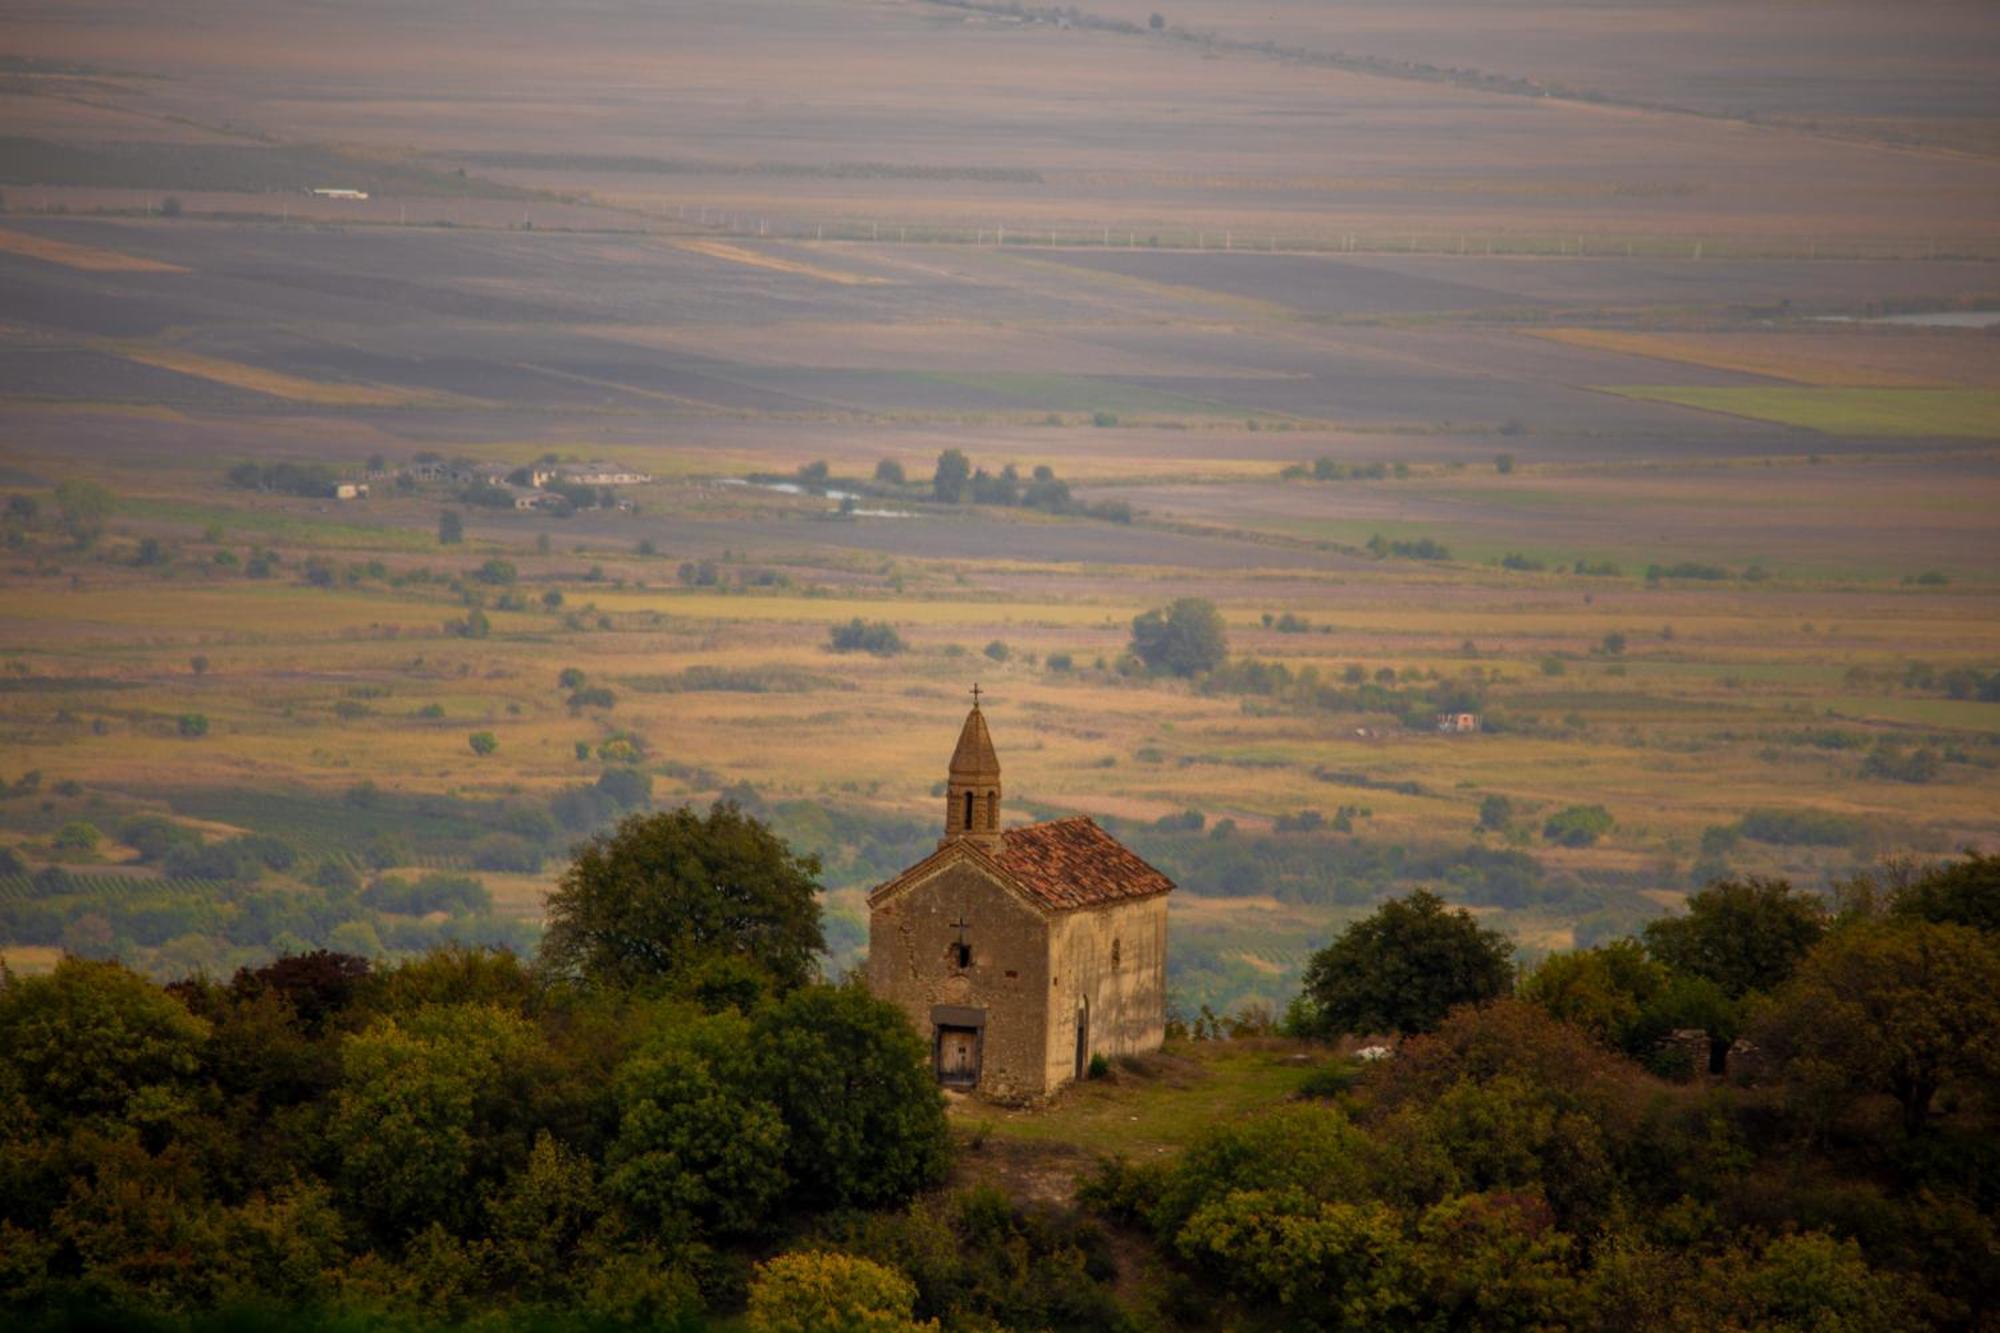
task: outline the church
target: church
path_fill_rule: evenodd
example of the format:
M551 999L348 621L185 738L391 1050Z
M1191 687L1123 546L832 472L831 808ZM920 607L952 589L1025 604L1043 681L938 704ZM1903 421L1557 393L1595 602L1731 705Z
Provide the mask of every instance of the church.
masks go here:
M1004 1101L1036 1100L1085 1075L1093 1056L1113 1057L1156 1050L1163 1042L1168 897L1175 884L1084 815L1003 830L1001 768L974 688L974 701L949 764L943 838L936 852L870 892L869 981L874 994L901 1007L928 1043L940 1084Z

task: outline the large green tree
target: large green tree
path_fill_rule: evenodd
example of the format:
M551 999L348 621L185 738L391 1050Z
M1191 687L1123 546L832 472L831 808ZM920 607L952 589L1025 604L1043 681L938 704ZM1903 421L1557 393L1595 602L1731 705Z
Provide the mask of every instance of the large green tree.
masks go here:
M757 1091L757 1051L748 1020L734 1012L684 1018L621 1068L615 1084L620 1128L608 1156L610 1192L658 1233L687 1235L696 1225L722 1233L750 1234L766 1228L790 1181L785 1168L788 1131L780 1111Z
M1776 995L1758 1030L1759 1041L1785 1061L1794 1078L1823 1087L1834 1081L1852 1091L1891 1094L1901 1106L1906 1129L1923 1129L1939 1091L1952 1081L2000 1079L2000 955L1989 938L1968 927L1916 922L1856 925L1839 931L1813 950L1790 983Z
M1734 999L1754 991L1770 991L1783 983L1827 929L1827 910L1819 897L1795 889L1785 880L1752 877L1739 881L1718 880L1690 898L1684 914L1647 923L1642 932L1649 952L1672 970L1712 980Z
M1201 598L1179 598L1168 606L1144 612L1133 620L1131 649L1151 671L1185 677L1195 676L1220 667L1227 657L1227 637L1223 619L1214 604Z
M1899 917L1965 925L1990 933L2000 931L2000 855L1983 855L1973 851L1964 860L1937 865L1909 883L1898 888L1892 896L1891 911Z
M20 977L0 972L0 1095L10 1082L18 1088L26 1108L47 1125L62 1126L88 1116L143 1122L178 1113L188 1099L210 1027L176 1000L120 964L67 957L46 977Z
M476 1216L481 1192L528 1159L536 1127L532 1122L533 1085L550 1070L540 1034L520 1016L491 1005L429 1005L404 1019L384 1018L343 1042L341 1084L334 1101L326 1135L338 1153L340 1181L346 1204L384 1237L406 1237L435 1222L460 1230Z
M800 1199L821 1206L877 1207L903 1200L941 1180L949 1160L949 1135L941 1096L930 1070L929 1053L900 1009L853 984L802 988L759 1013L754 1029L764 1095L780 1110L788 1130L786 1164Z
M1435 1028L1453 1006L1487 1000L1507 993L1513 984L1512 942L1500 932L1483 927L1464 909L1452 910L1429 891L1419 890L1402 899L1389 901L1311 957L1302 983L1325 1032L1422 1032Z
M960 501L971 474L971 466L964 452L954 448L945 450L938 458L933 480L934 497L940 502L956 504Z
M1621 939L1595 948L1551 955L1523 979L1519 995L1557 1018L1581 1028L1611 1047L1624 1046L1649 1004L1667 985L1666 969L1649 957L1635 940Z
M796 855L762 823L728 802L718 802L704 817L687 808L630 817L582 846L548 902L548 927L541 950L542 962L557 973L612 987L680 983L719 955L746 958L766 970L782 990L802 985L813 976L816 954L823 950L815 857Z

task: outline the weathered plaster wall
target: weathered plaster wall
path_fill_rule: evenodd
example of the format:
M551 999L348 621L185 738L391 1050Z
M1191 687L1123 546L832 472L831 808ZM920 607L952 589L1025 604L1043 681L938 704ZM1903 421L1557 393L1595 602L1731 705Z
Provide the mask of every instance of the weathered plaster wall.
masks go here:
M869 980L874 994L901 1006L926 1044L933 1041L932 1006L949 1005L985 1009L988 1020L982 1045L980 1092L1005 1101L1041 1096L1045 1085L1048 979L1047 919L977 864L962 861L945 865L934 875L902 891L870 913ZM959 935L953 921L968 921L965 937L972 950L971 967L956 969L949 954Z
M1051 1091L1075 1076L1077 1016L1087 1000L1088 1038L1085 1062L1094 1053L1112 1057L1158 1050L1164 1039L1167 896L1162 894L1146 899L1068 913L1052 920L1050 1003L1045 1040L1044 1088Z

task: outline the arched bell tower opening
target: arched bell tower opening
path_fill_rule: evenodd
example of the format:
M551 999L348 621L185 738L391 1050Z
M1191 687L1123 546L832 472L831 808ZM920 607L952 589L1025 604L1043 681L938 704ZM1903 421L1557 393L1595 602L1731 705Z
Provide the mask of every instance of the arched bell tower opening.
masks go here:
M982 692L975 683L972 690L974 701L953 753L948 774L946 820L942 843L969 839L994 850L1000 846L1001 782L998 760L978 701Z

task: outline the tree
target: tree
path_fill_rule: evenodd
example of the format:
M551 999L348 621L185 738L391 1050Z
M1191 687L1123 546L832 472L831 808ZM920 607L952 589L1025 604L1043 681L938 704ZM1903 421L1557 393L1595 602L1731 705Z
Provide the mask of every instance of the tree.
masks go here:
M1969 851L1965 860L1938 865L1911 882L1894 890L1890 911L1898 917L1969 926L1989 933L2000 932L2000 854L1986 855Z
M763 967L783 989L796 987L811 979L814 955L824 949L817 892L818 858L796 855L764 825L729 802L717 802L705 817L686 809L630 817L582 846L548 901L548 925L540 957L552 970L606 986L633 986L685 978L703 962L718 955L745 957Z
M1150 29L1157 32L1165 28L1165 18L1160 14L1156 12L1150 15L1148 23Z
M326 1138L337 1153L343 1192L383 1237L405 1237L435 1222L461 1227L476 1214L481 1187L497 1183L509 1165L527 1156L531 1144L507 1132L524 1110L525 1088L545 1068L539 1033L520 1016L489 1005L429 1005L405 1019L385 1018L341 1043L341 1087L334 1101Z
M789 1131L785 1162L798 1196L820 1206L873 1208L901 1202L942 1179L949 1162L949 1131L927 1048L899 1008L856 985L803 987L758 1014L754 1027L764 1093L779 1110Z
M1496 472L1503 475L1511 473L1514 469L1516 460L1514 454L1502 452L1496 455L1494 460Z
M1372 915L1348 927L1333 943L1313 954L1302 983L1328 1033L1423 1032L1435 1028L1453 1006L1484 1001L1506 994L1513 982L1512 942L1499 932L1482 927L1464 909L1450 910L1433 894L1420 889L1405 898L1387 902Z
M437 538L440 545L459 544L463 539L464 527L462 515L454 510L442 510L439 516Z
M1151 671L1188 678L1215 669L1222 664L1228 655L1225 622L1212 602L1192 597L1178 599L1168 607L1147 611L1133 620L1131 649Z
M182 202L177 195L166 195L162 201L160 208L161 216L168 218L180 218L184 212Z
M1642 932L1648 951L1670 969L1713 980L1732 1000L1754 991L1772 991L1784 982L1826 930L1826 907L1816 896L1793 889L1786 880L1753 877L1740 881L1717 881L1690 898L1684 915L1648 922Z
M211 665L210 660L205 654L195 654L190 659L190 668L195 676L204 676L209 670Z
M208 1026L175 1000L121 964L66 957L46 976L22 977L0 972L0 1086L19 1092L25 1108L53 1127L68 1126L76 1117L105 1116L125 1120L133 1111L156 1117L186 1110Z
M1506 829L1512 820L1512 803L1505 795L1494 794L1486 797L1482 802L1479 811L1478 821L1481 828L1495 830Z
M1891 1094L1902 1107L1905 1128L1913 1132L1926 1126L1936 1094L1952 1081L2000 1078L2000 955L1986 936L1966 926L1920 922L1852 925L1828 937L1808 954L1758 1027L1758 1036L1792 1068L1809 1076L1828 1071L1852 1090Z
M971 475L971 466L965 454L954 447L945 451L939 455L933 479L933 491L935 497L939 502L957 504L961 499L966 485Z
M70 479L60 483L55 489L55 499L65 530L78 547L88 547L101 535L105 520L116 509L116 502L110 491L100 484L86 480Z
M469 735L468 740L469 747L475 755L482 757L489 756L497 750L499 743L497 736L490 731L479 731Z
M766 1228L790 1181L786 1170L787 1124L777 1108L756 1093L756 1056L747 1019L732 1011L680 1023L661 1041L621 1067L615 1086L620 1128L607 1156L609 1191L651 1226L670 1234L698 1224L724 1234L751 1234Z
M936 1319L919 1324L911 1317L917 1290L900 1272L870 1260L839 1253L811 1251L784 1254L758 1266L750 1290L746 1327L753 1333L917 1333L938 1328Z
M1576 847L1590 846L1596 842L1616 824L1612 815L1601 805L1568 807L1551 815L1545 822L1542 830L1544 838L1561 846Z
M884 458L879 460L874 473L876 483L899 486L906 484L906 472L901 462L892 458Z
M1623 939L1595 948L1551 955L1523 979L1519 997L1542 1008L1555 1017L1583 1029L1610 1047L1623 1047L1650 1003L1667 986L1666 968L1648 957L1637 941Z

